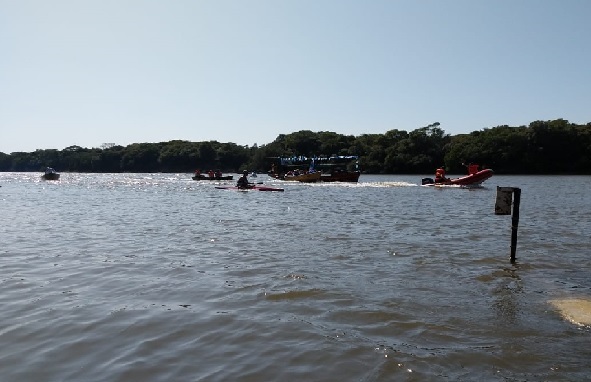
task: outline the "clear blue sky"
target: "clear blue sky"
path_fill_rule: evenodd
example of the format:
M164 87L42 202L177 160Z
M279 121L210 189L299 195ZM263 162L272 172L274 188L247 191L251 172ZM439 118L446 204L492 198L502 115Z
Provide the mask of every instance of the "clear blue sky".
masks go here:
M0 153L78 146L90 148L106 143L124 144L175 140L232 142L243 145L271 143L277 136L301 130L328 131L355 136L397 129L411 131L438 121L446 132L453 135L501 125L524 126L533 121L563 118L575 123L591 123L591 0L127 0L0 0Z

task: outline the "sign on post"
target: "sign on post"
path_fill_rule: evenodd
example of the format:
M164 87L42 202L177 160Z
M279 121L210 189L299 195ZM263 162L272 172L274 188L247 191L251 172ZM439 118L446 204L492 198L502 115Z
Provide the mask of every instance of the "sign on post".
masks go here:
M514 188L510 187L497 187L497 193L495 207L495 215L511 215L512 205L512 197Z
M515 260L516 247L517 239L517 233L519 221L519 209L521 192L521 188L507 187L497 187L497 194L495 206L495 215L512 215L511 254L510 261L514 264Z

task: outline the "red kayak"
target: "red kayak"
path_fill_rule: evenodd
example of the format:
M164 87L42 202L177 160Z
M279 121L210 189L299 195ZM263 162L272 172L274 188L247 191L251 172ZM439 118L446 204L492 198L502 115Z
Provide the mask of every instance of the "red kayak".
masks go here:
M255 185L254 186L246 188L241 188L234 186L217 186L214 188L219 189L229 190L246 191L275 191L282 192L285 190L282 188L276 188L263 186Z
M422 185L448 185L471 186L475 186L479 185L486 180L493 176L494 172L490 169L483 169L483 170L458 178L448 179L444 182L436 182L431 178L422 178Z

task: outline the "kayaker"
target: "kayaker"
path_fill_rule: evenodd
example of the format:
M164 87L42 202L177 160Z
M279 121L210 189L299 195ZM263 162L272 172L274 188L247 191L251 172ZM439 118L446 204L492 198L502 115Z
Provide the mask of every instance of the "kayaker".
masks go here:
M238 180L236 186L241 189L252 188L252 184L249 183L248 178L248 171L244 169L243 174Z
M445 176L445 170L444 166L442 166L438 168L435 173L435 183L443 183L447 181L447 179Z

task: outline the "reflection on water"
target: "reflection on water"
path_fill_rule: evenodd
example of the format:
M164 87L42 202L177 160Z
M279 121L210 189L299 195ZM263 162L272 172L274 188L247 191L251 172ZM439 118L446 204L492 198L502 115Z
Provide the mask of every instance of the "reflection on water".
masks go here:
M480 189L444 189L418 186L422 176L362 176L358 184L300 184L257 177L267 185L285 187L285 193L235 192L213 188L226 182L194 182L188 174L63 174L60 182L42 182L36 173L0 173L0 201L4 222L0 227L2 328L0 357L3 381L67 380L152 381L190 380L201 381L304 379L317 381L350 380L590 380L587 364L591 354L589 326L572 312L584 313L591 293L589 243L591 200L586 196L591 182L587 177L493 177ZM496 185L523 188L516 265L509 262L511 219L494 215Z
M511 269L506 268L500 271L496 271L494 276L496 280L500 280L498 284L493 292L495 297L494 307L497 313L497 317L501 323L504 321L508 324L513 324L517 322L519 312L518 295L523 292L522 283L518 275L517 269L509 268Z

